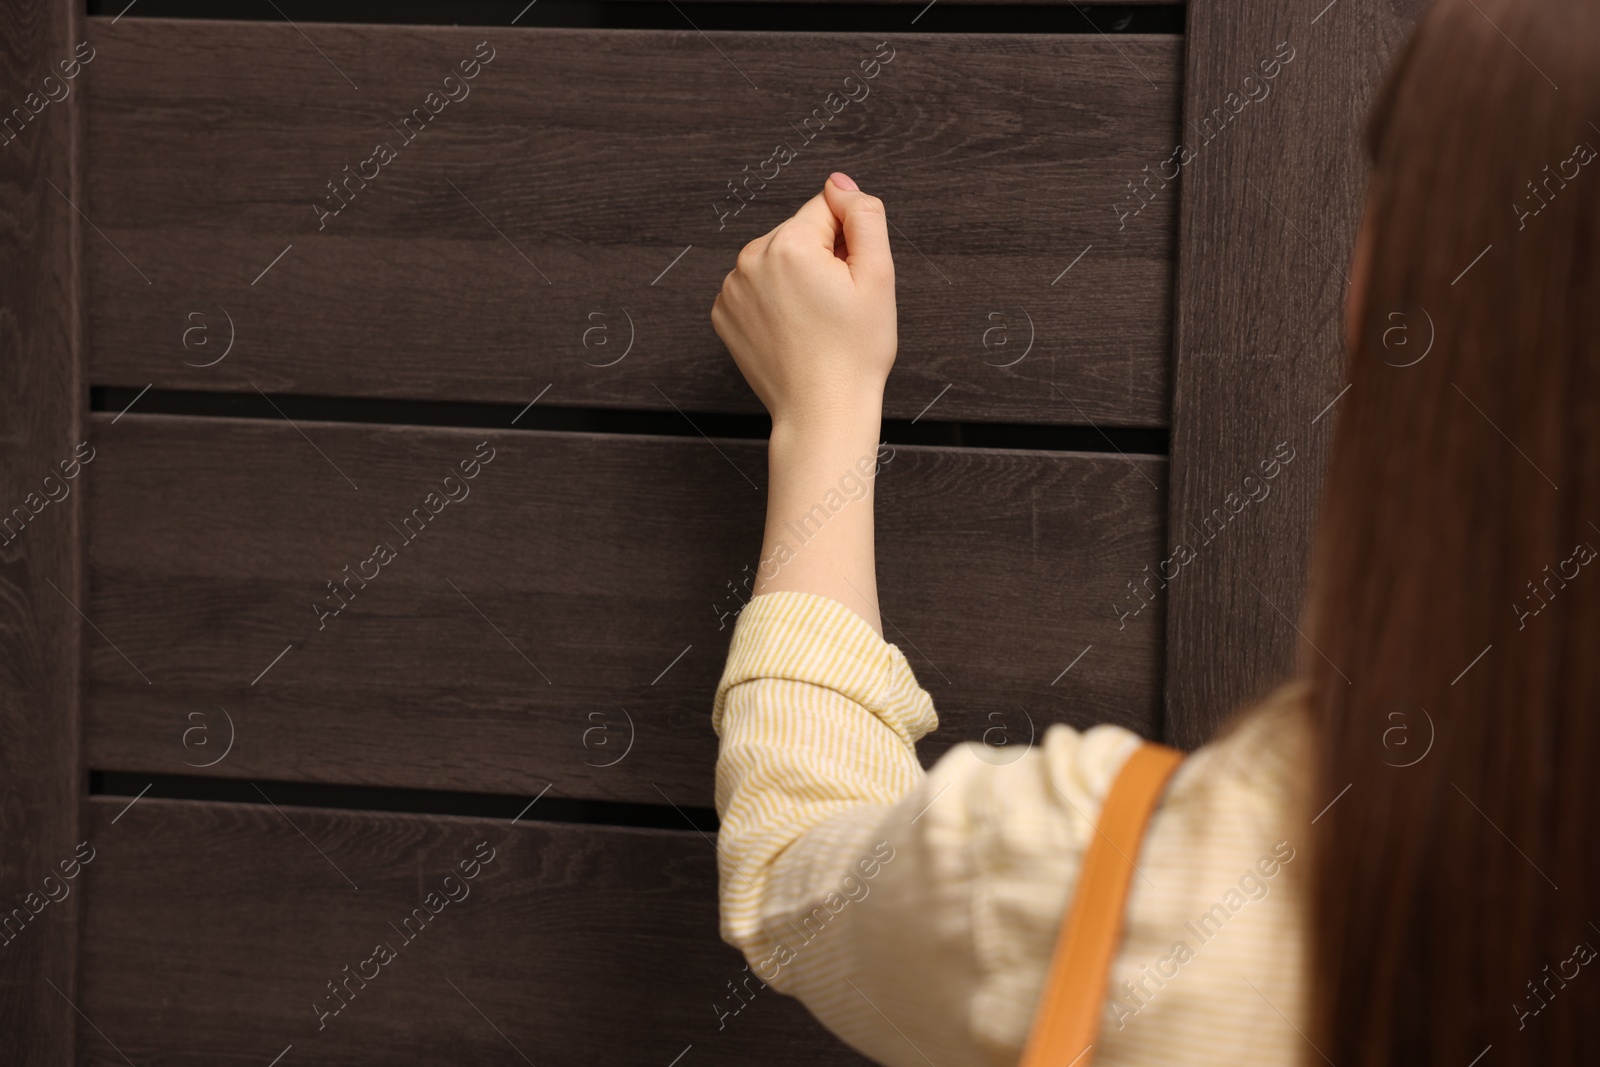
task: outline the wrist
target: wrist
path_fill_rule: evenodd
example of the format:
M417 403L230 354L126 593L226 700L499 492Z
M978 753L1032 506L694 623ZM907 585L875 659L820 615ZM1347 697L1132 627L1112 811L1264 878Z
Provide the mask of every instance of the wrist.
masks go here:
M881 429L882 415L881 397L875 397L847 407L837 407L800 415L774 417L769 442L769 452L775 459L790 454L851 452L873 448L877 443Z

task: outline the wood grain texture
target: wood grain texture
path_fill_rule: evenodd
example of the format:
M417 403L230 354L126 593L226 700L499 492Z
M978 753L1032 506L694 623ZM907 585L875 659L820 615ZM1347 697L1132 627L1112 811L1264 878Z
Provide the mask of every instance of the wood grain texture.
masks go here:
M78 147L82 74L64 81L60 62L72 62L82 29L78 6L61 0L20 0L0 6L0 105L6 125L0 135L0 374L0 731L0 1062L65 1067L75 1062L77 901L62 894L62 862L71 863L79 837L81 620L73 604L83 602L80 500L57 463L71 460L83 426L84 370L78 216L68 199L81 200Z
M1189 7L1184 129L1198 156L1185 165L1177 295L1169 542L1201 543L1206 517L1249 491L1242 482L1285 441L1298 458L1272 482L1270 497L1249 505L1206 543L1169 589L1166 689L1168 740L1187 747L1203 743L1226 716L1292 670L1311 529L1333 420L1322 412L1341 393L1342 339L1349 255L1360 216L1366 174L1358 137L1372 90L1420 4L1391 0L1368 6L1289 4L1280 0L1197 0ZM1272 94L1229 115L1228 94L1243 98L1284 41L1295 52L1271 83ZM1200 127L1220 107L1227 121Z
M711 303L742 245L775 227L840 168L887 201L897 262L901 354L885 400L887 417L946 419L1165 426L1175 201L1166 196L1131 223L1117 216L1132 181L1169 152L1177 130L1181 39L1170 36L908 34L882 46L893 58L808 142L798 127L881 46L877 35L314 25L307 40L287 24L146 20L94 20L88 187L91 217L154 284L150 286L103 240L89 245L91 366L95 384L318 394L472 400L529 399L550 384L550 405L760 412L708 321ZM495 57L408 144L399 125L484 40ZM339 215L327 185L359 170L376 178L351 190ZM729 183L764 172L737 216ZM228 316L235 343L225 362L201 367L221 354ZM783 140L797 153L785 166L767 162ZM393 147L391 162L366 164L379 141Z
M691 1044L682 1064L866 1064L821 1028L799 1004L750 979L751 1000L738 1014L718 1019L736 1005L727 985L749 977L742 956L718 938L715 845L696 833L549 824L150 799L96 797L87 805L98 853L86 870L84 1011L100 1031L83 1029L84 1063L186 1067L263 1067L291 1046L281 1065L516 1065L669 1064ZM337 1000L327 985L359 971L371 980L350 979L348 1002ZM368 962L381 941L394 953L388 963ZM419 907L428 922L404 922Z
M556 432L466 431L325 423L280 422L129 415L97 418L90 501L91 618L128 659L101 640L90 648L87 747L93 768L535 795L550 782L554 796L710 806L716 741L709 725L711 699L761 540L765 495L765 442ZM1114 608L1161 544L1162 459L897 445L877 478L880 593L889 639L901 647L940 711L943 725L921 748L929 761L956 740L1025 743L1051 722L1117 721L1152 736L1158 729L1161 620L1152 612L1120 621ZM495 452L458 503L448 503L408 545L399 526L484 439ZM312 603L339 604L326 588L345 568L375 576L335 617L320 618ZM388 565L365 564L381 541L396 553ZM225 711L238 740L224 760Z

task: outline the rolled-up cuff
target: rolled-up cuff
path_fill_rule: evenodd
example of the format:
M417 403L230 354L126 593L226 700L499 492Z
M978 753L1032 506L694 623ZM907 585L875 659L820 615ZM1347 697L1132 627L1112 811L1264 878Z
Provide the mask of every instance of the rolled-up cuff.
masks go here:
M939 725L931 696L920 687L908 662L896 646L884 640L866 621L837 600L795 590L756 595L741 611L731 639L728 658L714 697L712 726L719 736L728 691L738 684L765 678L804 682L829 688L869 710L910 746Z

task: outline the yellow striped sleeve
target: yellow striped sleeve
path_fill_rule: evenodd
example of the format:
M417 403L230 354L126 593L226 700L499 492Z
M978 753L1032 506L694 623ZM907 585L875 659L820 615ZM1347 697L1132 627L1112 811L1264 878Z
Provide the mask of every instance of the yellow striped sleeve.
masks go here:
M919 686L904 656L850 609L830 598L787 590L754 597L740 614L713 706L713 726L720 738L715 801L720 818L719 861L722 937L745 953L755 974L776 989L807 998L807 975L823 975L839 949L838 939L815 936L873 867L871 831L895 802L913 790L925 775L915 755L915 742L939 724L931 697Z
M881 638L866 621L837 601L807 592L783 591L755 596L739 616L730 644L729 655L713 702L712 725L720 736L733 691L743 683L773 679L810 683L832 689L878 718L909 747L939 724L931 698L917 683L912 670L897 647Z

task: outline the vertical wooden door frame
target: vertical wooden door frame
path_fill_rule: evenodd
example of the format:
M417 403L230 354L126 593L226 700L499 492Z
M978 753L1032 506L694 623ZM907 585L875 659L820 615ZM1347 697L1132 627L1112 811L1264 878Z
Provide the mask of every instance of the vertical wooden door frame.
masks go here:
M1179 249L1175 304L1168 527L1167 606L1165 737L1183 748L1200 745L1233 710L1264 692L1293 669L1308 550L1343 372L1342 340L1349 256L1363 205L1365 171L1360 134L1372 92L1422 6L1419 0L1191 0L1187 15L1183 133Z
M0 936L0 1062L65 1067L74 1063L80 999L76 969L82 872L72 868L85 782L80 758L82 637L85 594L81 516L83 477L63 478L84 430L85 385L80 241L82 105L87 69L68 80L60 63L73 60L82 29L81 4L70 0L6 0L0 14L0 117L11 119L0 138L0 324L0 600L0 925L10 920Z

